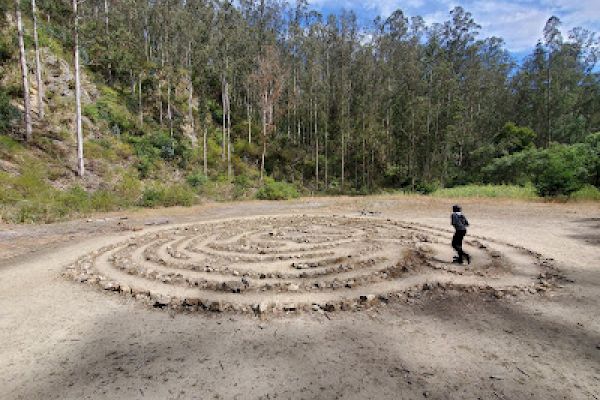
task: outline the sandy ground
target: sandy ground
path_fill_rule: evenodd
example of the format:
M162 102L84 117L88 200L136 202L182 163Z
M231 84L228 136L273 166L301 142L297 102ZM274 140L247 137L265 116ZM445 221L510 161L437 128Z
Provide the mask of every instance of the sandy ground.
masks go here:
M38 226L0 226L0 399L217 399L332 398L358 399L600 399L600 204L557 204L485 200L468 200L461 202L472 226L470 233L525 246L553 259L570 282L546 295L499 299L479 294L428 294L413 304L397 303L365 311L294 315L265 319L233 314L176 314L149 308L131 300L67 280L60 275L66 265L87 252L138 233L182 223L252 215L300 214L357 214L362 210L381 212L382 217L416 222L447 229L452 200L386 196L361 198L318 198L287 202L259 202L210 204L196 207L109 214L61 224Z

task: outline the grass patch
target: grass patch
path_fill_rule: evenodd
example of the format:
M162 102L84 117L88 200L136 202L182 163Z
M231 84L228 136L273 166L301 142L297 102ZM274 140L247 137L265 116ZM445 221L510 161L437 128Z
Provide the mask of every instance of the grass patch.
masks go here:
M145 207L174 206L189 206L193 204L196 198L195 194L189 185L181 184L165 185L161 183L155 183L146 187L143 192L142 195L141 205Z
M522 199L534 199L539 198L534 187L530 185L525 186L509 185L476 185L472 184L450 188L439 189L430 194L435 197L458 198L464 197L479 198L499 198Z
M264 185L257 191L256 196L258 199L265 200L283 200L295 198L299 197L299 194L295 186L285 182L276 182L266 178Z
M581 189L571 194L569 198L570 200L581 201L600 201L600 190L594 186L590 185L586 185Z

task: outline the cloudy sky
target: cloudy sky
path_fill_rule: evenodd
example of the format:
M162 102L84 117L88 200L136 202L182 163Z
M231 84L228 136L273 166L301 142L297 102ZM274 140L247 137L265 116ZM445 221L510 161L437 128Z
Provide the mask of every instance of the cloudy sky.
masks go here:
M449 10L459 5L472 13L476 22L482 26L481 33L486 36L496 35L505 38L508 50L515 54L524 54L529 52L541 36L544 25L548 18L552 15L558 16L562 20L563 36L567 37L566 32L573 27L580 26L595 31L600 32L600 0L526 0L522 1L510 0L477 1L467 0L459 1L453 0L309 0L312 7L324 13L337 12L343 9L354 10L362 23L372 20L375 16L380 15L384 18L399 7L409 16L420 15L424 17L427 22L441 22L447 19Z

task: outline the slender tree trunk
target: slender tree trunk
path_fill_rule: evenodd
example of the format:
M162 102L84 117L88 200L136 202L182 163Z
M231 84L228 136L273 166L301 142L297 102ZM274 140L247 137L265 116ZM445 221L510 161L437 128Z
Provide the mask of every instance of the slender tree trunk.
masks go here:
M261 158L261 165L260 180L262 183L264 176L265 160L266 146L267 126L267 122L266 97L267 97L266 93L262 95L264 96L264 98L263 102L266 104L263 105L262 116L262 123L263 127L262 131L263 137L263 146Z
M248 131L248 143L252 143L251 116L251 109L249 99L247 99L247 111Z
M44 118L43 94L44 88L43 89L42 73L42 65L40 59L40 53L38 37L37 26L37 9L35 0L31 0L32 9L33 27L33 32L35 49L36 71L37 88L37 92L38 114L40 119Z
M109 28L109 7L108 0L104 0L105 25L105 32L107 44L107 48L110 41ZM112 66L110 61L109 60L108 67L108 76L109 82L112 82Z
M316 188L317 192L319 189L319 142L317 130L318 128L317 115L318 117L317 108L317 104L315 100L314 109L315 107L314 116L315 117L314 124L315 146L315 170Z
M15 0L15 8L17 27L19 50L22 81L24 105L24 113L25 129L26 133L25 138L27 142L31 141L32 137L31 108L29 94L29 90L28 69L26 60L26 56L24 44L24 37L20 6L20 0Z
M551 82L552 78L551 73L552 57L552 53L550 49L548 57L547 84L547 96L546 100L547 110L547 147L549 147L552 139L551 130L551 118L550 111L551 89Z
M208 173L207 158L207 126L206 123L204 127L203 138L203 160L204 174L206 177Z
M366 167L365 152L365 134L366 126L365 115L363 111L362 116L362 133L361 137L362 141L362 184L363 188L365 185L365 171Z
M222 88L222 148L221 159L225 161L225 154L226 148L225 150L226 142L226 82L224 78L223 77Z
M193 84L192 79L191 72L190 70L189 82L188 103L188 117L190 122L192 133L192 134L195 138L195 124L193 112Z
M167 82L167 117L169 121L170 137L173 138L173 122L171 104L171 90L170 79L168 79Z
M140 72L138 82L138 103L139 113L140 127L144 126L143 125L143 114L142 93L142 75Z
M325 137L325 165L324 178L325 190L329 189L328 188L328 119L326 115L325 122L325 133L324 131Z
M77 5L77 0L72 0L74 23L73 35L74 57L75 87L76 117L77 154L78 162L78 172L80 177L84 176L85 171L83 153L83 134L82 129L81 106L81 90L80 75L78 37L79 21Z
M232 178L232 174L231 151L231 118L230 101L228 93L227 94L227 152L228 174L228 178L230 179Z
M158 93L159 113L159 122L162 127L163 124L163 110L162 91L162 82L159 76L158 81Z

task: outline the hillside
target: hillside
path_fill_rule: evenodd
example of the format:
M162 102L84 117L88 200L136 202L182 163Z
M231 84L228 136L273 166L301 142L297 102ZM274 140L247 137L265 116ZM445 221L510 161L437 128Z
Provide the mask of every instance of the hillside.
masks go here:
M3 130L0 135L0 182L3 188L0 198L0 219L6 222L49 222L71 215L93 211L105 211L134 206L156 206L189 205L206 198L220 200L254 197L259 186L256 147L237 142L232 162L236 179L227 179L227 164L221 158L221 147L217 142L220 132L215 121L207 119L205 125L209 137L207 141L207 163L212 173L207 176L203 175L202 144L191 132L189 120L185 120L188 99L182 94L186 83L176 84L171 105L175 118L181 118L178 136L171 137L168 128L147 117L140 122L139 114L134 113L133 99L137 96L135 87L109 86L87 67L82 72L82 104L86 174L82 177L77 176L72 58L62 44L51 36L52 25L40 24L39 29L43 74L45 118L40 118L36 102L32 101L33 140L29 143L23 142L20 115L23 111L17 44L11 40L15 35L14 17L8 12L1 31L0 96L3 109ZM32 60L30 64L30 95L34 100L37 90ZM284 186L282 196L296 196L296 188ZM28 50L26 59L34 60L34 50ZM215 117L222 111L216 107L213 113ZM267 179L267 186L278 186ZM151 106L142 111L152 113Z

